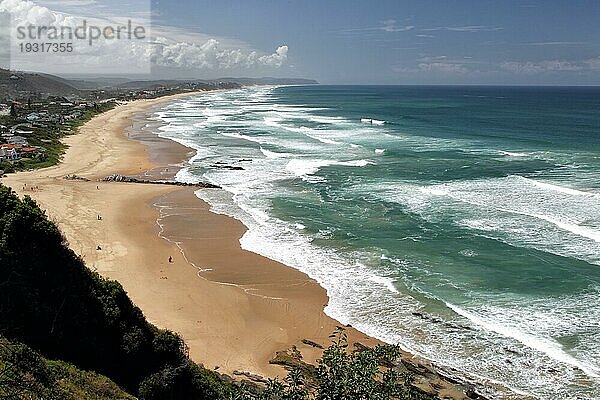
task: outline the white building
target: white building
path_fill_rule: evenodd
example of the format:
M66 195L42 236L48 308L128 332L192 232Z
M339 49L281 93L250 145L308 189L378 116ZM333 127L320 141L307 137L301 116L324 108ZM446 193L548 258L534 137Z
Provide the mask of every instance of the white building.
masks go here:
M5 161L14 161L19 159L19 156L15 148L1 147L0 145L0 162Z
M5 139L8 144L18 146L28 147L30 145L29 144L26 138L21 136L15 135L11 136L13 137L8 137Z

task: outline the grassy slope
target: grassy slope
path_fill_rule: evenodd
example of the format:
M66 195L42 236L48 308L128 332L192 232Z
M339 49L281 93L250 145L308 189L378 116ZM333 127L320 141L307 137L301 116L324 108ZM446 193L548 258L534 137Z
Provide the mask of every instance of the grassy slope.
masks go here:
M135 398L124 391L108 378L93 372L83 371L68 363L61 361L53 361L45 359L38 353L23 344L13 343L0 336L0 398L31 399L53 399L76 400L82 399L95 400L110 400L115 399L134 400Z
M147 322L139 309L135 307L123 289L117 282L104 279L87 269L81 259L67 247L65 240L57 228L30 198L19 199L10 189L0 185L0 332L6 337L26 344L48 358L64 360L82 369L95 371L110 378L129 393L148 399L213 399L228 398L236 389L213 372L203 369L190 361L183 340L170 331L160 330Z

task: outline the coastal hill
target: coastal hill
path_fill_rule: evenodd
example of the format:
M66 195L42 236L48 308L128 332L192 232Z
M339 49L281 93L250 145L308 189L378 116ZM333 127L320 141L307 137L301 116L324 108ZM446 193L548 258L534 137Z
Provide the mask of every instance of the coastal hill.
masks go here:
M221 83L228 83L242 85L246 86L251 85L311 85L318 84L316 80L300 78L273 78L269 77L255 78L246 78L226 77L214 79L194 79L196 80L182 79L142 80L131 80L124 78L90 78L81 80L77 79L69 80L71 84L82 90L91 89L107 88L136 89L153 89L157 87L165 87L181 85L183 83L191 83L199 85L213 85Z
M229 77L214 79L173 79L151 80L134 80L125 78L111 77L79 78L74 77L70 79L48 74L13 71L0 68L0 100L21 99L31 96L35 97L62 96L76 95L85 98L93 95L97 95L96 91L100 90L115 92L130 90L153 90L159 88L172 88L186 86L197 88L218 86L223 87L238 85L306 85L319 84L315 80L300 78L273 78L269 77L255 78L240 77L242 78Z
M21 93L26 92L57 96L63 96L67 95L78 94L79 90L67 80L53 75L21 72L10 71L5 69L0 69L0 99L5 97L8 98L16 97Z

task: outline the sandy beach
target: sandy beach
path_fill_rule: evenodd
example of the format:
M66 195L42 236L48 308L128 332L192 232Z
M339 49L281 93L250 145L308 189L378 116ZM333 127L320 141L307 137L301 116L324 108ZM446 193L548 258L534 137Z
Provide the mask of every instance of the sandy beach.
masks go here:
M320 357L320 350L301 342L305 339L327 346L332 332L339 323L322 312L328 300L326 291L302 272L240 248L239 239L247 229L237 220L209 212L209 206L194 195L194 188L162 185L150 185L97 181L111 174L171 174L193 154L188 148L168 140L142 135L133 140L128 136L135 136L134 116L144 115L150 109L185 94L150 100L140 100L121 105L92 119L81 128L79 134L67 137L64 141L69 147L59 165L40 170L8 175L0 180L21 195L26 194L35 199L64 233L72 249L83 258L88 267L99 272L103 276L120 282L134 302L154 325L180 333L189 347L191 359L209 368L230 374L237 370L268 377L284 377L285 371L282 367L269 364L276 352L297 346L308 363ZM347 331L350 341L372 346L380 342L348 326ZM465 397L449 384L438 382L440 391L457 398ZM68 174L75 174L91 181L63 179Z

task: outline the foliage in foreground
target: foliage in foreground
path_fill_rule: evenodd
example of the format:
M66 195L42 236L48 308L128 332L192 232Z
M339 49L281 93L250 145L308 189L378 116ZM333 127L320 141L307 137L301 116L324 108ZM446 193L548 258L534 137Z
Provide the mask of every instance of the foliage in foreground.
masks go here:
M271 381L260 395L244 392L216 374L193 363L181 338L170 331L160 330L148 323L117 282L107 280L90 271L69 248L58 229L28 196L21 200L9 189L0 184L0 334L14 342L8 342L0 337L0 399L133 399L114 384L119 385L128 393L145 400L197 400L210 399L237 400L246 399L269 400L380 400L393 399L410 400L431 399L412 388L407 377L396 370L390 362L398 357L398 349L392 346L381 346L371 350L350 353L343 329L335 333L332 345L326 350L313 373L291 371L284 382ZM47 357L66 361L46 361Z
M134 400L134 397L128 394L107 378L94 372L81 371L72 365L61 361L50 361L23 344L12 343L0 336L0 399L57 400L108 400L113 399Z
M411 387L411 376L399 372L393 365L399 356L399 349L395 346L386 345L363 351L349 352L348 347L347 337L342 328L339 328L333 336L334 340L331 346L325 350L313 376L307 376L298 370L291 371L283 382L271 381L265 391L261 396L260 400L385 400L389 399L410 400L433 399Z
M102 278L85 267L81 259L67 247L65 240L58 229L30 197L20 200L10 189L0 185L0 333L9 339L24 343L48 358L64 360L86 370L91 370L108 377L130 393L145 399L216 399L229 397L235 389L213 372L200 367L190 361L183 340L172 332L158 329L146 321L141 311L133 304L119 283Z

